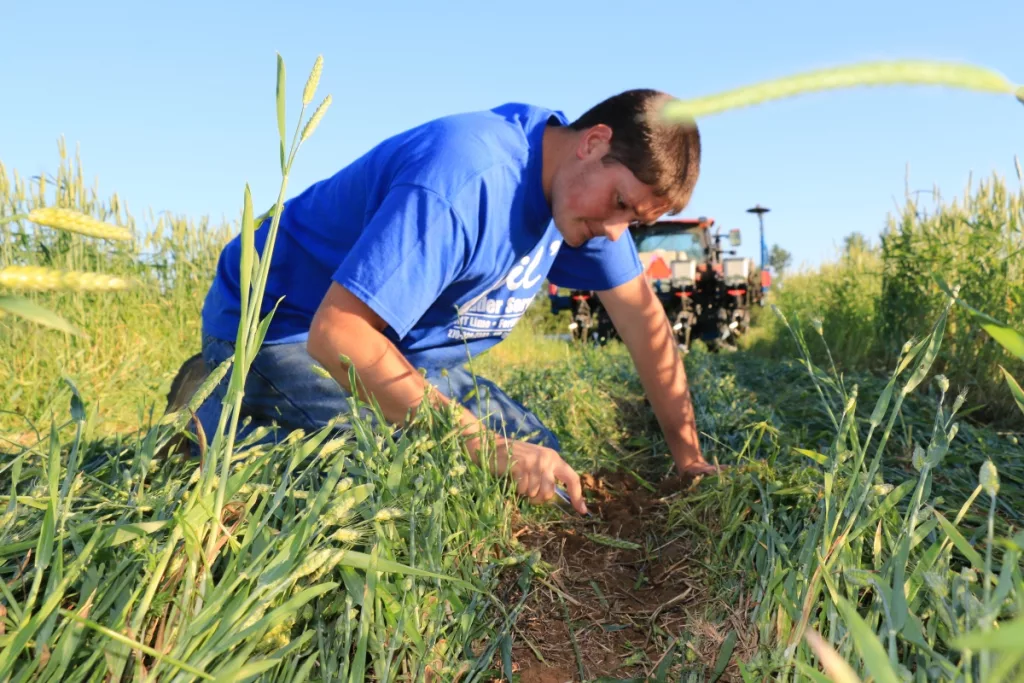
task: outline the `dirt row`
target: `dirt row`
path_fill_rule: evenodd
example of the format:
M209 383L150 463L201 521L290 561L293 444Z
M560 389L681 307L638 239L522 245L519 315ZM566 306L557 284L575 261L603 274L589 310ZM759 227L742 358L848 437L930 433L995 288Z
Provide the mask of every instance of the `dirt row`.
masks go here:
M750 609L740 605L729 605L709 587L703 562L695 561L688 537L665 538L668 498L681 496L692 482L667 480L650 491L629 474L601 472L583 477L591 516L583 518L567 507L562 519L545 525L519 525L515 533L524 547L537 550L554 571L545 581L536 581L519 620L513 648L514 669L521 683L579 683L601 679L644 679L656 669L673 637L690 634L685 646L689 666L711 672L722 644L731 629L741 633L731 662L719 681L739 680L735 659L756 646L743 622ZM710 606L714 612L730 615L714 624L704 619ZM615 548L607 543L624 541L640 547Z

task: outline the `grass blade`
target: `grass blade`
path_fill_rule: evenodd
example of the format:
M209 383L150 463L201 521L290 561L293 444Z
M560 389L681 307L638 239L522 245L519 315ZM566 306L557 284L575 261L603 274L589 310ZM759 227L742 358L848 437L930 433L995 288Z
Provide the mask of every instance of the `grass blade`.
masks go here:
M1024 392L1013 376L1001 365L999 367L1004 376L1006 383L1008 386L1016 404L1023 414L1024 412Z
M285 122L285 116L286 110L285 103L286 77L284 61L282 56L278 52L277 59L276 109L277 120L280 142L280 162L282 174L286 173L285 152L286 143Z
M883 647L872 630L847 600L841 596L836 596L836 604L850 630L855 645L873 679L881 683L900 683L900 678L893 669Z
M0 295L0 311L18 316L35 323L73 335L89 338L88 334L49 309L44 308L25 298L13 295Z

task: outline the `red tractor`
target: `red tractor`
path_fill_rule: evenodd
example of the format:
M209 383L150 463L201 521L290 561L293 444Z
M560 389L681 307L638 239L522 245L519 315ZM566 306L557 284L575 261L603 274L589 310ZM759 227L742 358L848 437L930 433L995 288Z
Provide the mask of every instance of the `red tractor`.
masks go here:
M662 304L671 323L680 348L688 351L693 339L700 339L712 350L734 347L737 339L749 329L751 308L755 305L763 305L763 297L770 284L770 274L757 267L751 258L736 256L736 251L723 248L721 231L712 231L714 219L701 217L696 219L668 219L631 229L631 235L635 243L648 280ZM570 331L574 339L605 343L616 336L614 328L594 291L573 291L566 297L558 296L556 287L549 292L553 314L567 308L571 311ZM732 248L740 245L740 231L736 228L727 234Z

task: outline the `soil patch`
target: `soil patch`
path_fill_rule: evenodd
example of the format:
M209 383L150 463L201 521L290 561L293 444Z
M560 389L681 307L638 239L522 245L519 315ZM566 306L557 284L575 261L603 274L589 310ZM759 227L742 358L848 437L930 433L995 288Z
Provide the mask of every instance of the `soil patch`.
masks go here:
M715 627L701 620L707 601L718 598L710 594L702 563L692 561L692 544L685 538L664 538L667 494L681 491L678 480L658 486L644 485L629 473L600 472L582 477L592 517L581 517L570 511L559 521L545 525L521 525L515 532L523 546L540 551L542 559L554 569L549 578L534 581L533 591L518 622L513 649L513 661L521 683L574 683L606 677L621 679L650 677L670 647L672 638L689 633L695 637L694 645L722 643L727 632L716 638ZM712 666L718 651L700 652L707 648L688 646L695 667ZM729 671L719 680L730 680Z

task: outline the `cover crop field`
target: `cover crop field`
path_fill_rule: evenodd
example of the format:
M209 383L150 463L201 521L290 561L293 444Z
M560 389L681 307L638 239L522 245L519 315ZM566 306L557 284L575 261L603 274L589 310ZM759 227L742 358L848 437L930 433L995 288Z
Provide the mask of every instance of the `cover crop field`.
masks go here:
M531 506L512 495L510 483L470 464L451 414L429 409L397 437L378 420L356 417L352 433L297 433L275 448L214 439L200 463L163 448L186 426L188 409L163 415L167 394L179 365L199 349L199 312L221 245L241 229L178 216L148 216L144 233L122 199L89 190L82 162L61 145L52 175L27 179L0 164L0 386L0 681L387 681L1024 680L1024 395L1013 378L1024 381L1024 190L995 177L928 211L908 201L877 247L853 241L835 262L818 270L786 275L739 352L711 354L698 345L685 359L705 455L725 469L695 482L679 480L624 346L571 344L551 333L565 328L540 297L507 341L471 363L476 372L502 385L558 433L567 462L583 474L590 517L560 505ZM314 106L315 76L305 94L295 143L281 148L284 176L331 101ZM245 191L242 231L272 202ZM235 363L244 362L259 337L254 319ZM251 269L254 298L263 282L259 262Z

